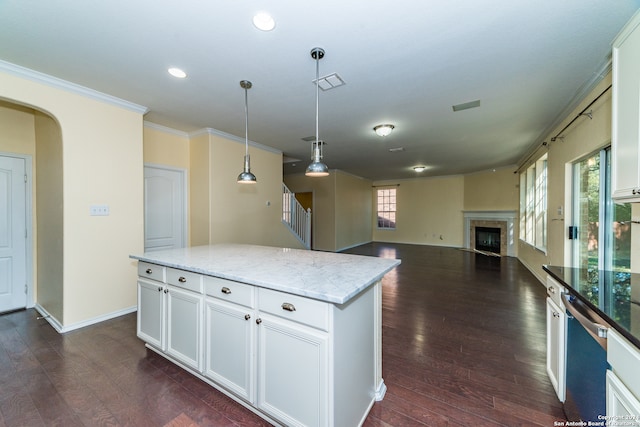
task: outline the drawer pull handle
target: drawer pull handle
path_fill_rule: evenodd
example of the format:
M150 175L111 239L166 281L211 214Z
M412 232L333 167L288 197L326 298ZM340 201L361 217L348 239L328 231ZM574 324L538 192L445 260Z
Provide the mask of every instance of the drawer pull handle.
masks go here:
M249 320L251 318L250 314L247 314L244 316L245 320Z
M553 317L555 318L559 318L560 316L561 315L557 312L553 312Z
M283 310L292 312L296 311L296 309L294 305L290 303L284 302L286 303L283 303L281 307L282 307Z
M553 286L549 286L548 289L549 293L554 294L556 292L554 287Z
M257 320L256 318L256 324L260 325L262 323L262 319L258 318Z
M152 270L153 269L150 268L146 269L146 274L152 274Z
M181 277L178 278L178 280L180 283L184 283L188 280L186 278L181 276Z
M164 289L162 287L158 287L158 292L160 292Z
M225 294L231 294L231 290L227 287L223 287L221 290L222 293Z
M168 289L164 289L164 293L167 294L169 293L169 290Z

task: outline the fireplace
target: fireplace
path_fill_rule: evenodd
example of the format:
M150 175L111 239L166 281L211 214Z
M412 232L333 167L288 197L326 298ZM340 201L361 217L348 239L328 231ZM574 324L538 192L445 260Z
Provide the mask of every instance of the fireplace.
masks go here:
M476 250L493 253L503 256L516 256L516 243L517 239L515 227L514 226L517 222L517 211L464 211L464 247L472 250ZM498 232L498 236L492 233L491 237L485 234L480 239L479 247L476 229L480 229L482 234L482 229L493 229L493 233ZM482 242L486 242L487 247L483 248L486 245Z
M477 250L486 251L498 254L502 253L501 252L501 228L497 227L481 227L475 226L475 249Z

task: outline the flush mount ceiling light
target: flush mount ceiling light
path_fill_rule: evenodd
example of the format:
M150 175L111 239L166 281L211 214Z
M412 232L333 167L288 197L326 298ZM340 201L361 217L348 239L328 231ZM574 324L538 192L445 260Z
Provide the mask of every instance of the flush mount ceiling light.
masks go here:
M373 129L377 135L384 137L389 135L394 130L395 126L391 124L382 124L375 126Z
M263 31L272 31L275 27L275 21L272 16L265 12L258 12L253 18L253 23L255 27Z
M316 63L316 130L315 139L312 143L311 148L311 156L312 162L307 168L305 174L306 176L315 177L328 176L329 172L327 165L322 162L323 154L323 148L324 142L320 140L319 135L319 65L319 60L323 58L325 51L322 49L317 47L311 50L311 56L315 59Z
M177 78L181 79L186 78L187 75L186 72L179 68L173 67L167 70L169 74Z
M422 172L427 169L425 166L417 166L413 167L414 171L420 173L418 172Z
M244 89L245 93L245 145L244 168L242 173L238 175L237 182L240 184L255 184L257 180L254 174L251 173L250 168L250 157L248 151L248 91L252 86L252 82L245 80L240 81L240 86Z

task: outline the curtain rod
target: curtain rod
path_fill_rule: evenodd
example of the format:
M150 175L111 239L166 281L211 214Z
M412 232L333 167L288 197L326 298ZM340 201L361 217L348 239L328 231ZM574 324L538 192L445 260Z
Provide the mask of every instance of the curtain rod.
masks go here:
M591 119L591 114L588 113L586 114L585 113L587 110L589 108L605 94L608 90L612 88L612 85L610 85L604 90L590 103L570 122L555 136L551 138L550 142L555 142L558 137L568 128L580 117L584 115L586 115L590 117Z
M605 94L609 90L613 87L610 85L605 89L590 103L573 119L555 136L550 139L551 142L555 142L565 130L571 126L577 119L583 115L587 115L591 118L591 114L585 114L586 110L589 108ZM521 165L524 165L535 155L539 148L531 153ZM541 147L548 146L548 142L544 141L541 143ZM518 167L514 172L514 174L518 172L522 167Z

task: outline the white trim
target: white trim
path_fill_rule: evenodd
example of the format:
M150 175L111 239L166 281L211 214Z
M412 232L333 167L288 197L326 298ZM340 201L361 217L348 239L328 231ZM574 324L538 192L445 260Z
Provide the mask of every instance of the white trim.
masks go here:
M153 129L161 132L186 138L190 138L190 133L178 130L158 124L144 120L142 125L147 128Z
M238 143L245 144L245 138L240 137L224 132L211 128L204 128L188 133L188 135L190 138L198 136L205 134L209 135L213 135L222 137ZM271 152L277 154L282 154L282 151L250 140L248 140L249 145L265 151Z
M59 333L63 334L71 331L102 322L128 314L132 313L137 311L137 306L130 307L125 309L119 310L96 317L64 327L59 321L49 313L40 305L36 303L35 308L50 325Z
M33 251L33 239L34 235L33 228L33 182L32 159L32 155L4 152L0 152L0 157L11 157L23 159L25 163L25 172L27 179L25 197L25 224L27 236L25 243L25 269L26 267L25 278L27 287L26 304L26 308L30 308L34 307L33 263L34 256Z
M117 106L143 115L150 111L148 107L142 106L95 90L33 70L1 60L0 61L0 70L7 73L68 92L75 93L98 101Z

